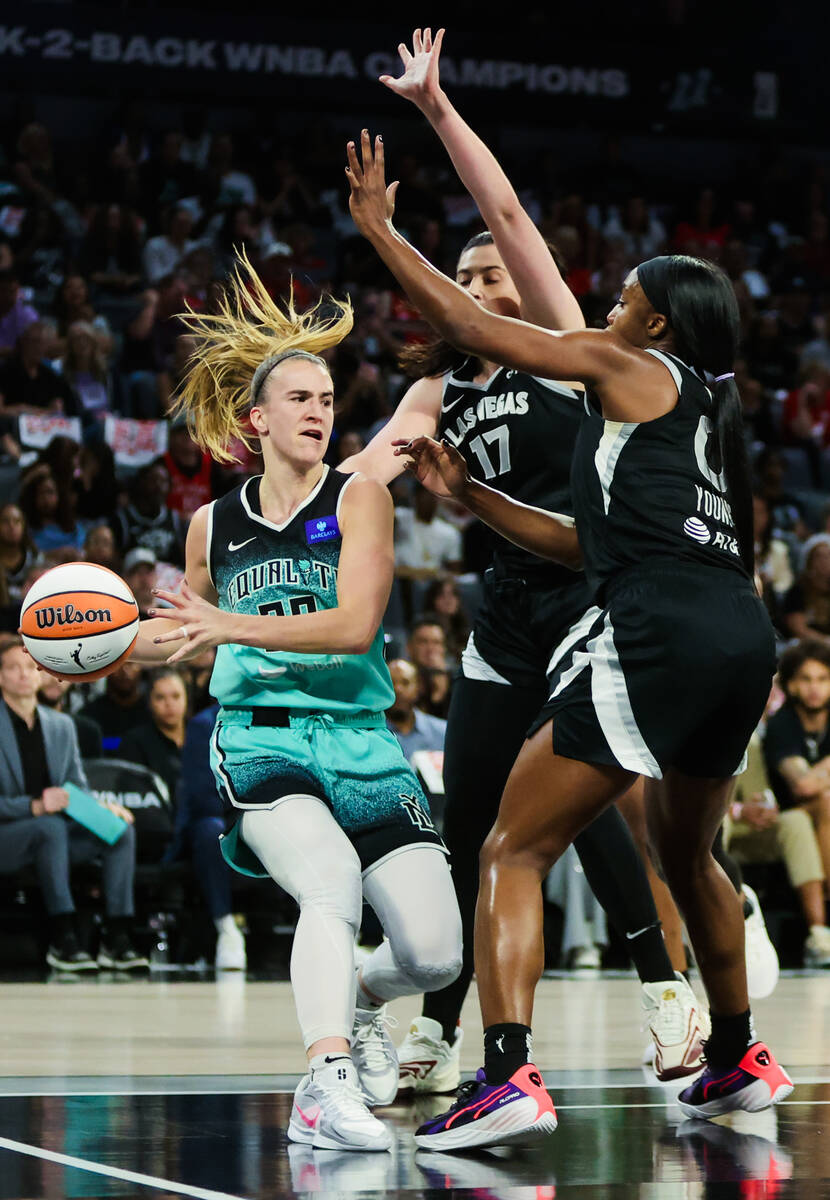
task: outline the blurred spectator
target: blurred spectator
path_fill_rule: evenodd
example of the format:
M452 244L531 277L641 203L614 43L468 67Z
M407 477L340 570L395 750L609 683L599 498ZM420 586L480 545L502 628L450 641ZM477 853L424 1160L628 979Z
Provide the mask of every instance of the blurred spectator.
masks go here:
M417 484L412 509L395 508L395 573L402 578L432 578L442 570L461 571L463 564L462 538L457 529L438 516L438 499L426 489Z
M99 565L120 573L121 563L117 550L114 535L110 526L106 522L91 526L87 531L84 540L83 549L85 561Z
M462 653L468 641L470 630L470 624L464 609L462 597L458 582L454 577L444 575L432 581L424 591L422 609L441 620L444 631L448 655L455 663L460 663Z
M0 366L0 411L12 415L50 411L72 414L76 413L76 404L68 383L44 361L46 350L46 330L43 322L38 320L29 324L19 338L13 352Z
M63 376L74 394L74 407L87 425L100 421L117 406L115 399L115 382L109 369L105 350L92 324L85 321L75 321L67 328L66 349L61 365Z
M164 233L149 239L145 245L142 258L145 277L151 285L155 285L161 280L176 270L185 258L199 244L191 236L194 223L192 211L188 205L178 205L167 214Z
M338 467L349 458L359 453L365 448L366 442L364 438L359 432L352 430L344 433L337 439L334 448L335 467Z
M806 966L830 966L830 932L825 923L824 873L815 829L808 813L800 806L782 812L771 789L764 764L761 740L756 734L749 745L746 771L738 777L735 795L724 824L724 846L739 864L784 861L790 883L798 898L809 934L804 949L804 961Z
M425 613L415 621L411 629L407 645L408 658L418 669L420 684L417 705L425 713L446 719L449 707L451 683L451 677L447 667L447 650L445 632L437 615Z
M213 135L206 170L208 204L214 209L227 209L234 205L245 205L251 207L256 203L257 197L256 187L251 176L235 166L235 150L232 136L226 133Z
M362 433L369 431L387 412L383 382L378 365L367 361L358 361L354 348L342 345L337 348L332 365L335 382L336 408L336 419L339 430L344 433L356 430Z
M386 713L387 727L394 733L407 759L411 760L413 754L420 750L443 751L446 728L446 721L422 711L416 705L421 685L418 668L412 663L404 659L397 659L388 664L396 696L392 706Z
M0 565L3 569L8 590L10 601L19 603L22 599L24 582L28 573L38 560L39 552L31 535L26 517L19 505L10 502L0 506Z
M81 758L82 760L98 758L102 753L102 737L100 728L96 722L78 713L70 713L69 708L69 695L74 685L73 680L65 678L61 679L44 672L39 676L38 699L39 703L57 712L67 713L75 726Z
M765 602L774 618L785 595L793 586L794 580L789 547L783 539L773 535L772 516L768 500L756 492L753 496L753 515L756 571L762 582Z
M802 639L815 638L830 640L830 534L821 533L811 536L801 549L801 568L798 580L785 595L782 604L784 625L790 636Z
M83 544L84 528L76 521L72 491L60 488L52 470L45 463L33 467L26 474L21 484L19 501L20 507L25 516L32 539L40 553L65 547L78 548Z
M9 356L15 348L21 336L29 326L40 319L37 311L21 299L19 281L16 271L10 267L0 270L0 359Z
M764 756L772 788L781 810L803 808L809 816L816 831L825 883L830 876L830 706L830 650L824 642L806 641L784 652L779 665L779 681L788 699L769 720L764 739Z
M759 314L752 324L745 347L745 353L752 376L758 379L764 389L770 392L788 391L792 383L797 364L797 358L784 335L778 314L774 311L766 311Z
M168 862L190 853L196 877L205 898L217 932L215 964L217 970L245 970L246 955L244 938L232 915L231 871L221 855L219 839L228 829L227 819L210 764L210 743L219 707L214 705L198 714L188 722L181 760L181 784L177 799L175 840L167 855Z
M644 197L640 195L632 195L628 199L622 213L616 211L610 216L603 229L603 235L606 239L619 242L628 263L634 265L663 253L667 239L667 233L663 224L648 206Z
M117 808L128 827L112 846L63 815L70 798L63 785L67 781L84 790L88 789L72 720L67 716L36 704L40 672L23 647L21 638L11 635L0 641L0 738L6 754L0 760L0 874L11 874L28 865L36 870L49 919L50 939L47 961L56 971L92 971L99 965L128 970L147 967L147 961L134 950L131 940L135 859L135 838L130 814ZM106 914L106 927L97 963L80 947L69 875L70 866L89 861L101 862Z
M109 324L106 318L96 313L90 301L87 283L81 274L68 274L61 283L54 305L58 334L63 340L67 337L70 327L77 322L82 322L92 327L95 336L104 352L108 350L111 338Z
M819 364L813 363L802 371L800 386L789 393L783 407L781 428L783 443L803 448L807 458L814 487L819 488L821 484L821 450L830 443L830 380L827 369Z
M139 469L134 479L128 504L115 513L113 527L122 553L137 547L151 550L158 560L184 567L184 553L185 527L181 516L166 506L171 487L171 476L163 460L157 460Z
M124 557L121 574L133 593L142 617L146 617L150 609L156 606L156 600L152 592L157 583L157 558L152 550L142 546L138 546L129 551Z
M214 464L209 454L201 450L193 440L186 419L180 417L171 424L169 433L168 450L163 460L168 472L171 486L166 499L167 507L188 521L199 507L210 502L214 497Z
M181 670L188 683L188 689L191 711L195 714L215 704L210 692L210 685L216 654L215 648L209 648L181 665Z
M20 603L11 599L5 569L0 564L0 633L15 633L19 625Z
M118 506L120 494L125 486L117 480L114 455L110 446L102 439L94 439L84 443L80 450L78 475L75 480L75 492L77 499L77 514L85 520L97 521L110 516Z
M755 459L756 490L766 500L772 515L772 526L775 533L794 533L801 541L809 534L804 520L802 507L798 499L785 489L783 483L786 472L786 463L781 453L773 448L765 447Z
M178 211L180 201L196 197L201 187L201 174L184 155L184 135L178 130L170 130L164 133L159 150L141 165L140 175L143 211L152 215L173 205L177 206L174 212Z
M712 187L705 186L699 192L695 209L686 220L682 220L676 225L673 236L675 252L717 259L730 233L730 227L718 210L716 193Z
M106 677L104 693L91 701L81 710L81 714L96 722L101 730L104 750L109 753L116 752L125 734L138 726L146 724L149 719L149 710L141 687L142 668L127 659L116 670Z
M136 217L126 206L115 203L98 207L94 213L81 252L81 264L83 273L97 289L101 296L119 297L137 288L142 280L141 248Z
M181 771L181 755L188 712L188 697L184 675L174 667L160 667L149 675L147 698L150 720L146 723L135 727L125 734L118 749L118 757L131 762L146 766L161 778L166 785L171 801L176 797Z
M197 347L197 342L194 336L187 334L179 334L174 344L172 357L159 379L158 385L162 409L165 415L169 414L188 369L190 359Z
M735 361L735 383L739 390L745 434L748 442L772 444L779 442L779 435L769 396L761 385L760 381L752 377L746 359L740 358Z

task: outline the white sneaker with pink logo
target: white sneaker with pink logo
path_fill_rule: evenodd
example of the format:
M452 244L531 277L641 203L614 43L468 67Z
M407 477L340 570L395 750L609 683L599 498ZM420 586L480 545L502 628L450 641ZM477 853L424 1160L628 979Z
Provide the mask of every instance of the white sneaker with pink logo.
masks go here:
M287 1137L292 1141L310 1145L318 1149L340 1150L383 1151L391 1148L392 1140L389 1131L370 1111L364 1102L356 1070L350 1057L333 1055L301 1080L295 1092Z

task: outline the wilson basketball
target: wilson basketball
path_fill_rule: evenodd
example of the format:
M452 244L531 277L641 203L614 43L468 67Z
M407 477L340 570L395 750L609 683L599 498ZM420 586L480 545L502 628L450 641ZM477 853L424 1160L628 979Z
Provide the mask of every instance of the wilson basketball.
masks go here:
M131 651L138 633L139 613L136 601L129 587L117 574L106 568L83 561L60 565L48 571L35 582L25 596L21 610L20 629L26 649L38 664L54 674L93 680L111 673Z

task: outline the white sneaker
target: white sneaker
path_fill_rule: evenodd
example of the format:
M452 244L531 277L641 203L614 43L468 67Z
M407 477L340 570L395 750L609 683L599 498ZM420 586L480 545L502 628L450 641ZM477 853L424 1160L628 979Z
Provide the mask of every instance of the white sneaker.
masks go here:
M703 1024L696 997L682 975L677 974L675 980L642 984L642 1001L646 1017L646 1022L654 1043L654 1071L659 1080L666 1081L696 1074L703 1068Z
M384 1151L391 1148L392 1140L388 1129L372 1115L363 1100L356 1070L352 1060L346 1057L332 1056L332 1061L302 1078L295 1092L288 1132L288 1140L328 1150Z
M344 1151L318 1150L311 1145L289 1142L287 1149L293 1194L307 1197L316 1195L334 1200L355 1200L355 1193L372 1194L396 1193L397 1176L395 1156L355 1150Z
M809 967L830 967L830 927L814 925L810 927L809 934L804 944L804 966Z
M601 955L599 946L592 944L583 946L575 947L570 951L568 958L568 969L573 970L589 969L596 970L601 967Z
M464 1033L459 1025L456 1030L452 1046L443 1039L441 1024L431 1018L419 1017L413 1021L404 1040L398 1049L399 1071L399 1091L413 1091L417 1093L434 1093L441 1094L454 1092L460 1084L460 1050Z
M240 930L234 925L233 929L224 929L218 934L215 955L215 969L219 971L227 971L234 970L245 971L247 964L245 939Z
M351 1042L352 1056L364 1098L369 1106L384 1106L393 1103L398 1090L398 1055L387 1029L397 1026L397 1019L387 1015L387 1009L384 1005L375 1009L356 1008Z
M779 963L777 953L768 935L758 897L752 888L743 883L743 894L751 906L752 911L745 918L745 951L748 993L751 999L765 998L773 992L779 977Z

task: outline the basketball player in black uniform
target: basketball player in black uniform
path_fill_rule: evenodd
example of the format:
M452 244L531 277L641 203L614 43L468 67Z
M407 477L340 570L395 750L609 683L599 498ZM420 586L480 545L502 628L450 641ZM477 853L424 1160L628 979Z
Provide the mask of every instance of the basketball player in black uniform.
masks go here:
M545 672L552 651L590 604L585 578L495 537L492 565L484 576L484 601L453 688L445 748L444 773L447 801L443 825L464 927L464 961L460 977L448 987L424 996L423 1009L399 1049L401 1090L448 1093L459 1084L460 1014L473 974L473 926L478 883L478 853L494 822L505 783L531 724L548 696ZM411 349L404 363L417 377L388 424L364 451L343 463L340 470L359 470L386 483L400 473L403 461L393 455L392 440L424 434L444 439L462 453L472 475L521 501L565 514L571 513L569 472L582 404L583 386L541 378L460 353L442 341ZM471 238L458 258L457 281L488 310L526 318L553 328L584 328L583 315L543 240L490 151L460 117L437 85L440 32L433 47L429 31L414 31L413 56L401 46L405 76L383 81L423 110L443 140L460 175L494 232ZM619 812L612 807L575 842L591 887L626 940L643 986L643 1002L654 1045L654 1067L660 1079L671 1079L700 1070L701 1031L694 993L672 968L642 862Z
M382 143L363 133L360 162L353 142L347 148L352 216L429 323L454 344L522 371L584 382L587 389L571 472L575 527L552 513L521 504L471 479L463 458L452 448L424 437L402 447L422 482L461 497L472 511L526 549L585 572L595 604L558 648L551 663L551 694L510 775L496 824L483 848L476 922L476 968L485 1034L485 1065L450 1112L421 1126L415 1141L426 1148L451 1149L523 1140L556 1126L540 1074L530 1060L533 992L542 967L540 881L573 837L627 789L637 773L646 776L648 825L666 877L687 925L710 1004L712 1027L704 1073L678 1099L685 1115L709 1117L737 1109L755 1111L788 1096L793 1084L753 1031L747 991L741 902L710 851L750 737L763 713L775 668L775 636L754 586L751 494L734 371L739 335L738 307L727 277L709 262L685 256L654 258L630 273L605 330L556 333L487 312L426 262L394 229L389 218Z

